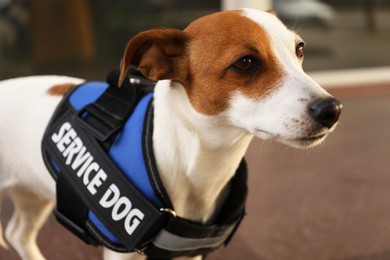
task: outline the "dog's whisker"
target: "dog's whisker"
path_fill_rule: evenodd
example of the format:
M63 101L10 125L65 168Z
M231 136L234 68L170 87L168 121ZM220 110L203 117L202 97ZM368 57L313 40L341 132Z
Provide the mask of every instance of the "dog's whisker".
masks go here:
M286 146L285 147L282 152L280 156L280 159L282 159L291 148L292 147ZM293 151L296 152L296 150Z

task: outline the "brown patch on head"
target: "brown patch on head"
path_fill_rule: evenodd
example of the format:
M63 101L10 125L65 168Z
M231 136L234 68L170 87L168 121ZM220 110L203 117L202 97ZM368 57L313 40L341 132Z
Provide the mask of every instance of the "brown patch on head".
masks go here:
M228 108L229 100L233 93L238 91L248 98L254 100L263 97L271 88L275 87L282 76L282 72L276 58L273 54L268 34L262 27L250 19L242 15L241 11L229 11L217 13L203 17L193 22L183 31L171 29L160 29L150 30L139 34L128 42L121 64L121 75L119 81L120 86L130 65L137 67L148 77L154 80L170 79L180 82L185 88L192 106L199 112L208 115L217 115ZM243 57L251 57L256 63L256 68L247 73L242 73L232 68L235 63Z
M241 11L231 11L213 14L197 20L186 28L185 32L189 34L191 39L188 49L192 81L185 84L191 102L197 111L209 115L214 115L227 110L229 99L234 92L238 91L250 99L256 100L265 95L274 86L282 76L282 72L279 67L276 57L273 55L269 38L265 30L252 20L242 15ZM251 57L255 59L258 64L256 69L248 73L241 73L232 69L232 65L243 57Z
M47 92L50 95L58 95L63 96L68 90L76 85L77 84L71 83L62 83L64 84L60 84L52 86Z

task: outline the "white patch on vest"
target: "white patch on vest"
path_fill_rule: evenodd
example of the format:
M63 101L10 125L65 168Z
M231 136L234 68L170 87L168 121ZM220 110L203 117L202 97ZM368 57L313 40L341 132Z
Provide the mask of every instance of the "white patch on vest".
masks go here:
M51 140L56 144L57 149L61 152L65 159L65 164L75 171L78 170L75 174L77 177L82 178L82 182L91 195L96 195L98 190L107 179L107 174L101 167L98 162L94 161L93 157L84 145L82 141L78 136L77 133L69 122L65 122L60 128L59 131L51 136ZM133 207L130 199L122 195L116 184L112 183L99 200L99 205L103 208L107 209L111 208L111 217L113 221L124 221L124 227L127 233L131 235L144 218L144 213L138 209Z

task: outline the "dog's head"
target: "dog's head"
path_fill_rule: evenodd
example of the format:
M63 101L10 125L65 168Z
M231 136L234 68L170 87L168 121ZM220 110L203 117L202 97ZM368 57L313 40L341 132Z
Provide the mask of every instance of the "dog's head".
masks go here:
M193 108L202 115L224 118L233 126L243 129L263 139L273 139L297 147L309 147L320 143L335 126L338 120L342 106L340 102L333 98L306 74L302 69L304 42L298 35L287 29L274 14L250 9L222 12L203 17L193 22L183 31L172 29L157 29L141 33L129 41L121 65L121 75L120 82L124 80L125 73L130 65L137 67L148 77L154 80L170 79L181 83L184 87Z

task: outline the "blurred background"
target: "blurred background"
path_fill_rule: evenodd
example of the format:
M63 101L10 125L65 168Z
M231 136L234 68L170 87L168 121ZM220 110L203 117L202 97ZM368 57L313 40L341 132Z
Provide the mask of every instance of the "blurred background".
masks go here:
M90 80L104 80L109 70L117 68L127 41L138 32L155 27L172 27L182 29L198 17L224 9L233 9L239 7L253 7L266 10L274 9L289 28L298 32L306 42L304 69L325 88L343 102L344 108L338 128L322 146L308 150L297 150L278 144L257 140L252 143L247 155L250 173L250 192L247 208L248 215L229 247L212 254L207 259L324 259L369 260L390 259L390 0L240 0L209 1L205 0L146 0L140 1L118 0L0 0L0 79L39 74L53 74L80 77ZM39 243L47 259L101 259L101 250L85 245L66 231L51 218L39 236ZM2 221L6 222L12 212L12 206L7 202L1 214ZM0 259L18 259L13 251L0 249Z
M222 9L254 5L259 8L274 9L278 12L279 16L289 27L302 35L308 43L306 51L305 70L317 70L380 66L390 65L390 53L388 49L390 41L390 0L329 0L321 2L316 0L230 0L214 1L148 0L140 1L118 0L114 1L104 0L55 0L51 1L41 0L0 0L0 79L24 75L56 73L91 78L102 77L109 70L117 67L127 41L138 32L155 27L172 27L182 29L196 18Z

